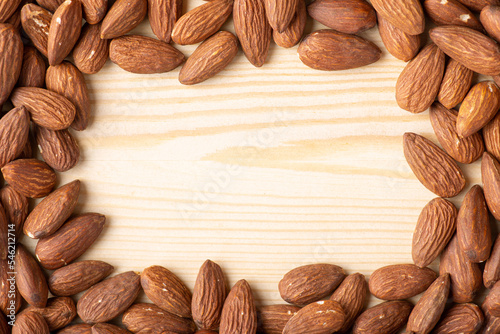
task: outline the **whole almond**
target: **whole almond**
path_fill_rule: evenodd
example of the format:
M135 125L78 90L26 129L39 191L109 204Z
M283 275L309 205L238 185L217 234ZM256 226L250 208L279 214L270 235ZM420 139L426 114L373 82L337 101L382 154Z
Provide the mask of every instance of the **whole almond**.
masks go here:
M478 12L482 10L485 7L489 5L500 5L500 1L498 0L459 0L462 4L473 10Z
M491 315L496 317L500 317L500 283L498 282L494 284L494 285L488 293L482 305L483 311L484 309L486 313L492 314Z
M15 10L13 14L3 23L6 23L11 24L15 29L19 31L21 27L21 10L25 3L28 2L35 1L33 0L21 0L20 4L18 6Z
M466 7L457 0L447 0L446 2L439 0L425 0L423 4L425 11L436 25L454 25L465 26L480 31L482 30L482 25L473 13Z
M6 102L19 77L22 68L23 52L23 45L19 33L12 25L8 24L0 23L0 105Z
M3 282L0 286L0 311L4 313L0 314L0 318L4 314L9 315L14 314L19 310L22 305L22 299L20 294L16 286L16 279L14 271L15 269L15 264L10 260L0 260L0 278L1 282Z
M437 278L437 274L432 270L428 268L420 268L412 264L397 264L383 267L376 270L371 274L369 281L369 290L377 298L385 300L393 300L410 298L425 291L432 283Z
M477 305L470 303L466 303L464 304L456 304L446 311L444 313L441 319L433 330L432 334L449 334L472 333L477 333L483 325L484 317L480 309Z
M299 0L264 0L267 18L269 23L273 29L279 31L277 32L282 32L289 26L292 21L298 5Z
M51 130L60 130L68 128L74 120L76 112L75 106L68 100L64 97L58 94L45 89L34 87L22 87L14 90L11 96L11 100L16 107L24 106L31 115L31 120L36 124Z
M304 334L308 333L323 334L327 334L339 331L342 327L345 321L346 316L342 307L338 302L330 300L325 300L312 303L299 310L288 322L283 330L283 334Z
M477 133L465 138L459 136L456 130L456 123L458 111L446 109L441 103L436 102L431 106L429 116L430 114L431 123L437 138L444 150L454 159L458 162L466 164L472 163L480 158L484 152L484 144L481 134Z
M267 57L271 40L272 29L266 18L264 0L234 0L233 20L235 32L241 44L242 49L246 57L253 66L260 67L264 64Z
M170 43L173 28L176 22L180 17L182 12L183 2L182 0L148 0L148 16L152 31L157 37L159 39L167 43Z
M153 304L145 303L138 303L130 307L123 315L122 322L128 330L134 333L162 334L166 333L187 334L192 334L196 329L194 322L190 319L182 318L167 312Z
M484 334L496 334L500 332L500 317L495 317L491 315L487 312L485 312L485 324L484 326L479 333Z
M15 324L12 328L12 334L29 334L33 333L40 334L50 334L50 332L47 324L42 316L36 313L28 311L21 312L16 318Z
M498 114L487 124L485 126L482 130L485 145L488 152L493 155L496 159L500 159L500 113L496 113Z
M64 327L70 323L76 316L76 307L74 302L71 298L67 297L55 297L48 299L46 307L42 308L31 306L27 308L27 310L38 314L42 316L48 325L50 332Z
M55 12L57 9L65 0L36 0L37 3L44 8L52 12Z
M23 226L27 216L28 216L28 199L15 190L9 185L5 185L0 191L0 199L1 205L5 208L5 212L7 219L9 223L14 225L15 229L15 236L17 241L21 238L23 231Z
M92 334L129 334L132 333L118 326L106 323L98 323L92 326Z
M454 302L459 303L466 303L471 302L482 285L482 273L478 264L473 262L468 259L463 251L459 247L457 238L454 236L442 254L439 269L440 274L449 273L451 278L451 296Z
M197 7L183 15L175 24L171 36L172 40L177 44L184 45L195 44L203 41L218 31L229 17L232 12L233 6L233 0L213 0Z
M48 289L46 279L41 269L36 261L22 244L18 244L16 248L15 268L16 276L16 284L19 292L24 299L31 305L38 307L45 307L48 299Z
M6 165L1 169L4 179L18 192L22 195L32 198L39 198L47 196L51 192L55 185L56 179L56 173L45 163L36 159L19 159L11 162Z
M251 288L246 280L240 280L232 287L225 301L222 311L221 316L219 334L255 334L257 329L257 313Z
M108 7L108 0L81 0L83 8L83 17L87 23L93 25L99 23L105 17Z
M147 13L147 0L117 0L108 11L102 22L100 37L103 39L113 39L125 35L139 25L145 17Z
M491 289L496 282L500 280L500 235L498 235L495 241L489 258L486 262L483 273L483 282L486 288Z
M498 220L500 219L500 165L496 159L489 153L485 152L483 155L481 165L481 173L484 193L488 208L494 217Z
M288 322L300 309L299 307L293 305L283 304L276 305L268 305L263 307L258 310L258 316L259 322L258 333L271 334L282 334L283 330L285 326Z
M109 40L101 39L100 35L101 23L93 25L85 24L82 29L80 38L73 50L73 57L75 64L80 71L87 74L94 74L100 71L105 64L109 57Z
M500 6L488 5L481 10L480 16L480 20L488 34L494 39L498 42L500 39Z
M406 62L414 58L420 50L420 46L421 40L419 35L411 35L406 33L393 25L379 14L377 16L379 33L383 43L389 53L395 57Z
M372 28L376 25L377 19L376 12L370 4L364 0L342 0L338 1L334 0L316 0L307 7L308 14L315 20L332 29L349 34L356 34L366 30Z
M87 213L72 218L53 234L45 238L39 240L35 250L37 258L42 266L47 269L57 269L72 262L84 253L95 241L101 233L105 223L105 216L95 213Z
M18 7L21 2L21 0L0 0L0 23L6 22L9 17L14 14L14 13Z
M314 69L331 71L332 70L343 70L355 68L371 64L379 60L381 55L381 51L376 45L369 41L357 36L342 33L326 29L314 32L303 39L299 46L298 53L301 61L306 65Z
M429 140L415 133L404 133L404 155L410 167L417 178L425 187L437 195L443 197L453 197L459 193L465 186L465 179L461 170L453 159L433 143Z
M74 324L76 325L71 325L64 328L58 331L57 334L92 334L91 330L92 326L88 324Z
M201 267L198 274L193 291L191 307L193 319L198 327L204 329L216 329L219 327L221 314L226 296L226 284L223 272L220 266L210 260L206 260Z
M30 39L33 44L44 56L48 57L48 37L53 14L47 10L37 5L28 3L21 9L21 22L23 30Z
M279 283L279 291L281 296L286 302L298 305L305 305L319 300L331 294L340 284L346 276L344 270L338 266L330 264L312 264L298 267L286 273Z
M45 79L46 67L44 59L37 49L30 46L24 48L23 60L22 67L18 82L18 86L23 87L43 87L45 83Z
M447 65L437 98L439 102L449 109L453 108L463 101L469 91L472 81L474 72L462 65L457 61L453 59L450 59Z
M290 48L298 44L302 38L305 28L307 20L307 11L305 3L305 0L299 0L295 16L291 23L283 32L278 32L277 30L273 30L273 39L276 44L282 47L286 48Z
M356 319L353 330L353 334L397 334L401 328L405 326L413 306L412 304L407 301L388 301L370 308L365 311Z
M63 172L73 168L78 163L80 156L80 149L75 139L67 129L56 131L50 130L40 127L35 127L35 135L37 144L44 161L56 171Z
M442 26L431 29L429 33L432 40L442 51L468 68L476 72L487 75L495 75L500 74L500 48L494 40L473 29L461 26Z
M395 0L391 1L381 0L372 0L371 3L379 15L383 17L393 25L408 34L413 35L418 35L424 32L425 24L425 19L422 6L419 0Z
M45 198L31 211L24 224L24 233L31 238L44 238L56 232L72 214L78 200L80 189L80 180L75 180L57 189Z
M0 167L2 167L16 158L22 151L25 146L28 139L30 120L29 115L25 108L21 106L13 109L0 119Z
M113 39L110 45L110 59L124 70L134 73L144 74L161 73L171 71L180 65L185 59L184 55L179 51L167 43L147 37L135 35L129 35Z
M179 81L185 85L193 85L204 81L214 76L225 68L234 58L238 51L238 40L231 32L221 31L212 36L200 45L187 60L179 73Z
M434 101L439 91L444 73L445 63L445 54L434 44L430 44L422 49L416 57L408 63L398 78L396 85L396 98L398 105L403 109L415 113L419 113L428 109Z
M106 322L116 317L130 307L139 294L140 288L140 276L131 270L107 279L95 285L85 292L79 300L77 304L77 313L84 322L89 323Z

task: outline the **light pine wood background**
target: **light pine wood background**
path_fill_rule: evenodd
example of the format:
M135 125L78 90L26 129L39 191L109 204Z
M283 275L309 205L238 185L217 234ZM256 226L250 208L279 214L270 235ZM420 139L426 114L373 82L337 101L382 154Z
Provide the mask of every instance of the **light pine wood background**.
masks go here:
M284 273L297 266L320 262L333 263L344 267L348 273L360 272L368 276L374 270L384 265L411 262L411 238L416 221L422 207L435 196L416 180L403 157L402 134L408 131L416 132L436 141L426 112L415 115L400 109L395 102L395 82L405 64L389 55L383 48L377 28L362 34L383 49L382 59L373 65L349 71L323 72L310 69L300 62L295 47L287 50L272 45L268 60L262 68L253 68L241 51L230 66L216 77L197 86L182 86L177 79L179 69L160 75L137 75L125 72L109 61L99 74L87 77L93 108L93 120L88 130L76 134L82 153L81 161L75 169L59 175L60 185L78 178L84 183L77 210L81 212L94 211L107 215L107 226L98 241L82 258L104 260L114 265L117 272L142 269L153 264L165 266L178 275L192 289L200 265L207 259L218 262L223 268L231 285L243 277L250 282L259 304L282 303L276 286ZM479 163L464 167L469 186L480 182ZM133 32L153 37L147 20ZM186 10L202 4L202 0L190 0ZM187 56L193 52L194 46L179 47ZM323 26L309 22L307 30L312 31ZM452 201L459 205L464 193ZM233 30L230 22L225 29Z

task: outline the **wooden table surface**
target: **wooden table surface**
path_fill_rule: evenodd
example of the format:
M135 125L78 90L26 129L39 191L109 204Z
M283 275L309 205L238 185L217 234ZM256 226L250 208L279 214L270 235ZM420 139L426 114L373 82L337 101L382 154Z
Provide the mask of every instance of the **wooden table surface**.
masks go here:
M87 76L93 110L93 118L88 130L76 134L82 152L81 161L74 169L59 175L59 185L78 178L84 183L77 212L101 212L107 216L107 226L99 239L83 258L104 260L114 265L117 272L142 269L153 264L165 266L174 272L192 289L199 268L206 258L218 262L223 268L231 285L242 277L249 281L260 305L281 302L276 286L284 273L297 266L321 262L339 264L349 273L360 272L366 275L384 265L411 262L411 238L416 221L422 207L435 196L414 177L403 156L402 135L408 131L416 132L436 141L426 112L415 115L400 109L395 102L395 83L405 64L389 55L382 45L378 30L374 28L362 34L383 49L381 61L366 67L348 71L326 72L313 70L300 63L295 47L287 50L272 45L268 60L262 68L253 68L241 51L225 70L213 79L195 86L182 86L177 79L179 69L160 75L138 75L125 72L109 61L99 74ZM469 186L480 182L479 163L463 167ZM146 20L134 32L153 37ZM194 46L179 47L187 56L194 50ZM310 22L307 28L309 32L322 27ZM202 0L192 0L187 8L201 4ZM463 197L463 193L452 201L458 205Z

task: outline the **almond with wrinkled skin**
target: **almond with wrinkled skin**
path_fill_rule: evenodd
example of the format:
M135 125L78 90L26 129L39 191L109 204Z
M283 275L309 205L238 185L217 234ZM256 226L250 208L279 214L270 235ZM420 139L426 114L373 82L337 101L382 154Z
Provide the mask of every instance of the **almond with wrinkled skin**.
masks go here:
M436 25L456 25L465 26L482 32L482 25L473 13L466 7L457 0L449 0L445 1L437 0L425 0L423 4L425 11Z
M83 16L85 20L89 24L93 25L98 23L102 21L106 14L108 6L108 0L81 0L83 8Z
M258 333L273 334L282 334L283 330L285 326L288 322L301 308L293 305L285 304L279 304L277 305L268 305L263 307L258 310Z
M67 129L56 131L46 129L42 127L35 127L35 135L37 144L44 161L56 171L63 172L73 168L78 163L80 155L80 149L75 139Z
M353 334L396 334L406 323L413 307L413 305L407 301L388 301L370 308L365 311L356 319L353 330Z
M498 114L487 124L483 127L482 132L486 149L489 153L493 155L496 159L500 159L500 113L496 113Z
M71 298L67 297L55 297L48 299L46 307L42 308L31 306L26 309L32 312L37 313L43 317L49 327L49 330L52 331L62 328L69 324L76 316L76 307L74 302Z
M100 37L103 39L113 39L125 35L139 25L144 19L147 13L147 0L117 0L109 10L102 22Z
M130 334L131 332L115 325L110 324L106 323L99 323L92 326L92 334Z
M16 158L22 151L25 146L28 139L30 120L29 115L25 108L21 106L13 109L0 119L0 167L2 167Z
M43 87L45 83L46 64L42 56L36 48L28 46L24 48L24 51L22 67L18 82L18 86L23 87Z
M415 113L419 113L428 109L434 101L439 91L444 73L445 63L445 54L434 44L430 44L422 49L416 57L408 63L398 78L396 85L396 99L400 108Z
M57 9L65 0L36 0L37 3L42 7L52 12L55 12Z
M393 25L408 34L413 35L418 35L424 32L425 22L424 12L419 0L394 0L390 1L382 0L372 0L371 3L377 12L379 14L387 20Z
M152 31L157 37L159 39L167 43L171 43L171 36L174 25L181 16L183 4L183 0L148 0L148 16Z
M412 264L397 264L383 267L376 270L372 273L369 279L369 289L372 294L379 299L388 300L407 299L421 293L427 289L437 277L437 274L432 270L428 268L420 268Z
M283 334L327 334L336 332L340 330L345 321L346 316L342 307L338 302L330 300L325 300L312 303L299 310L288 322L283 330Z
M500 39L500 6L488 5L481 10L480 16L480 20L488 34L494 39L498 42Z
M42 316L36 313L28 311L24 311L18 315L17 315L15 323L12 329L12 334L50 334L48 326Z
M500 165L496 159L489 153L485 152L483 155L481 163L481 173L483 185L483 189L485 197L489 210L495 218L495 219L500 220Z
M16 286L14 270L14 264L9 265L9 260L0 260L0 283L0 304L0 311L4 313L0 313L0 318L4 314L10 314L10 310L14 310L16 313L21 308L22 304L22 299L20 294ZM12 291L15 291L13 296Z
M14 87L18 79L21 72L23 55L23 45L18 31L10 24L0 23L0 105L6 102Z
M381 55L381 51L376 45L369 41L357 36L342 33L326 29L314 32L303 39L299 45L298 52L300 60L306 65L314 69L330 71L335 70L343 70L355 68L371 64L379 60Z
M0 23L2 23L6 22L8 18L12 15L13 15L16 10L21 2L21 0L0 0Z
M489 259L486 262L483 273L483 283L487 289L491 289L496 282L500 280L500 235L498 235L493 246Z
M110 60L125 70L133 73L144 74L161 73L170 71L174 69L184 62L185 58L183 54L169 44L164 42L147 37L135 35L128 35L111 40L110 46Z
M484 326L479 333L482 334L498 334L500 331L500 317L495 317L490 314L487 312L485 312L485 324Z
M72 214L78 200L80 189L80 180L75 180L57 189L45 198L31 211L24 224L24 233L31 238L35 238L37 239L46 237L56 232Z
M479 12L485 7L489 5L500 5L500 1L498 0L459 0L462 4L475 11Z
M299 305L305 305L319 300L331 294L340 284L346 276L344 270L338 266L330 264L312 264L295 268L284 275L278 286L281 297L288 303Z
M305 28L307 20L307 11L305 3L305 0L299 0L295 16L290 24L283 32L279 32L276 30L273 31L273 39L276 44L282 47L286 48L290 48L298 44L302 38Z
M240 280L232 287L225 301L222 311L221 316L219 334L255 334L257 329L257 313L251 288L246 280Z
M486 312L496 317L500 317L500 283L498 282L494 284L494 285L491 289L486 296L485 300L483 301L482 308Z
M351 328L358 315L360 314L364 307L369 295L368 286L365 276L359 273L355 273L346 277L330 298L330 299L338 302L344 310L346 317L343 325L339 332L345 333Z
M376 12L370 4L364 0L343 0L339 1L335 0L316 0L307 7L308 14L315 20L332 29L349 34L356 34L366 30L372 28L376 25L377 19Z
M465 138L459 136L456 130L456 123L458 111L446 109L441 103L435 102L430 109L430 117L432 126L439 142L445 151L454 159L458 162L466 164L472 163L480 158L484 152L484 144L481 134L477 133Z
M76 325L71 325L64 328L58 331L57 334L92 334L91 330L92 326L87 324L74 324Z
M442 254L439 269L440 274L449 273L451 278L451 296L454 302L459 303L466 303L470 302L475 298L476 294L482 285L482 273L478 264L473 262L468 259L463 251L459 247L457 238L454 236Z
M451 308L444 312L442 317L432 332L434 334L452 334L469 333L473 334L478 332L482 326L484 321L484 317L480 309L477 305L470 303L464 304L454 304Z
M198 274L193 291L191 307L193 320L199 328L208 329L216 329L219 327L221 314L226 296L226 282L221 267L217 264L209 260L206 260L201 267Z
M450 59L447 65L437 98L439 102L449 109L453 108L463 101L470 89L474 72L462 65L457 61L453 59Z
M35 251L37 258L42 266L47 269L57 269L72 262L83 254L95 241L101 233L105 223L105 216L97 213L88 213L74 217L69 220L59 229L53 234L38 241Z
M79 300L77 304L77 310L78 314L83 321L87 323L91 323L106 322L116 317L130 307L139 294L140 288L140 276L136 273L132 271L128 271L105 280L95 285L85 292Z
M453 197L460 193L465 186L465 178L461 170L453 159L428 139L414 133L404 133L404 155L410 167L417 178L425 187L440 197Z
M380 34L382 41L388 52L395 57L406 62L414 58L420 50L420 46L421 40L419 35L410 35L401 30L393 25L377 13L379 34Z
M153 304L145 303L140 303L132 305L123 315L122 321L128 330L134 333L163 334L165 333L188 334L192 334L196 329L194 322L190 319L182 318L169 313Z
M48 35L53 14L47 10L34 4L26 4L21 11L21 23L24 31L28 36L34 45L46 58L48 54Z
M496 75L500 74L500 48L495 41L476 30L461 26L442 26L431 29L429 33L432 40L443 52L463 65L472 70L481 74L488 75Z
M14 12L5 22L6 23L11 24L15 29L19 31L21 28L21 10L25 3L29 2L33 2L35 0L21 0L21 2L17 8Z
M298 4L299 0L264 0L265 7L267 18L269 23L273 29L279 32L283 32L290 24L295 14Z
M85 24L81 33L80 39L73 50L73 55L74 63L81 72L88 74L94 74L100 71L105 64L109 57L109 40L101 39L100 35L101 23L94 25Z
M266 18L264 0L235 0L234 3L233 17L235 32L240 42L243 52L253 66L260 67L264 64L267 57L273 31Z
M218 31L226 21L232 12L233 4L233 0L213 0L209 2L197 7L183 15L175 24L171 35L172 41L177 44L184 45L195 44L203 41Z
M0 199L1 205L5 208L5 212L8 220L10 224L14 224L15 228L15 232L16 240L17 241L21 238L23 231L23 227L25 220L28 215L28 199L15 190L9 185L5 185L0 191Z
M16 276L16 284L19 292L24 299L31 305L38 307L45 307L48 299L48 288L44 274L36 261L22 244L18 244L16 248L15 268Z
M200 45L187 60L179 73L179 82L185 85L193 85L204 81L214 76L225 68L234 58L238 51L238 40L232 33L225 31L221 31L212 36Z
M48 285L51 293L57 296L71 296L79 293L89 288L102 280L111 274L114 269L114 267L106 262L89 260L71 263L67 266L55 270L50 276L48 280Z
M47 196L51 192L55 185L56 179L56 173L45 163L36 159L19 159L11 162L4 166L1 170L5 180L20 194L30 198L39 198Z

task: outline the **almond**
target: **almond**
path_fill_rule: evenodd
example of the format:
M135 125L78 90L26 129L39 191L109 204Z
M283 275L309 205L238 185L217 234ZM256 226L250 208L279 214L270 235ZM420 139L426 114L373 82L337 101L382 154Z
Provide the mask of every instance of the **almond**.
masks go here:
M15 28L15 29L19 31L21 27L21 10L25 3L35 1L33 0L21 0L20 4L19 5L12 15L4 22L10 24Z
M29 114L23 106L11 110L4 116L0 120L0 167L2 167L16 158L21 153L27 142L28 138L30 122Z
M55 12L57 9L65 0L36 0L37 3L44 8L52 12Z
M130 307L139 294L140 288L140 276L131 270L107 279L95 285L85 292L79 300L77 304L77 313L84 322L89 323L106 322L116 317Z
M234 6L233 17L235 32L241 44L242 49L245 55L253 66L260 67L264 64L267 57L271 40L272 29L267 20L265 14L264 0L234 0Z
M9 223L15 225L15 235L17 241L21 238L23 231L23 225L28 214L28 199L15 190L9 185L5 185L0 191L0 200L1 204L5 209L6 216Z
M105 64L109 57L109 40L101 39L100 35L101 23L93 25L85 24L82 29L80 38L73 50L73 57L75 64L80 71L87 74L94 74L100 71Z
M126 330L115 325L110 324L106 323L98 323L92 326L92 334L130 334L130 332Z
M372 0L371 3L379 15L388 21L394 26L408 34L413 35L418 35L424 32L425 24L425 19L422 6L419 0L395 0L391 1L381 0Z
M23 87L44 87L45 81L46 66L44 59L40 53L38 52L36 48L30 46L24 47L24 52L21 72L19 78L18 82L18 86Z
M498 0L459 0L462 4L475 11L480 11L485 7L489 5L500 5L500 1Z
M233 286L226 299L222 310L219 333L222 334L255 334L257 329L257 313L251 288L246 280L240 280Z
M52 234L58 230L71 215L78 201L80 189L80 180L76 180L57 189L45 198L31 211L24 224L24 233L31 238L43 238Z
M324 29L314 32L303 39L298 48L298 53L301 61L306 65L314 69L323 70L343 70L355 68L371 64L379 60L381 55L381 51L376 45L369 41L357 36L345 34L331 30Z
M203 41L218 31L226 21L232 12L233 4L233 0L213 0L197 7L183 15L175 24L172 33L171 37L174 42L181 45L195 44Z
M450 59L447 65L437 98L439 102L449 109L453 108L463 101L469 90L472 82L474 72L462 65L454 59Z
M481 10L480 19L485 29L490 36L498 42L500 39L500 6L494 6L488 5Z
M31 305L38 307L45 307L48 299L48 289L45 276L35 259L28 252L23 245L18 244L16 248L15 268L16 276L16 284L19 292L24 299Z
M466 7L456 0L449 0L445 1L437 0L425 0L423 5L426 12L434 23L438 25L452 25L465 26L482 32L482 25L473 13Z
M410 167L417 178L425 187L440 197L455 197L465 186L465 179L462 172L456 163L449 156L433 143L427 139L414 133L404 133L404 155Z
M339 331L342 327L345 321L346 316L342 307L338 302L330 300L313 302L300 310L289 320L283 331L283 334L304 334L308 333L323 334L333 333Z
M173 28L176 22L181 16L183 4L183 0L148 0L148 16L152 31L157 37L159 39L167 43L170 43Z
M23 45L19 33L12 25L8 24L0 23L0 105L6 102L20 75L22 66L23 54Z
M8 18L12 15L13 15L16 10L21 2L21 0L0 0L0 23L6 22Z
M48 57L48 37L53 14L47 10L37 5L28 3L21 9L21 22L23 30L30 39L35 47L45 56Z
M48 325L50 332L64 327L70 323L76 316L76 307L74 302L71 298L67 297L56 297L48 299L46 307L42 308L31 306L27 308L27 310L38 314L42 316Z
M500 317L495 317L486 312L485 315L485 324L481 331L479 332L482 334L495 334L500 332Z
M179 51L167 43L147 37L134 35L129 35L113 39L110 45L110 59L124 70L134 73L144 74L161 73L171 71L180 65L185 59L184 55Z
M22 305L22 299L20 294L17 289L15 279L15 275L13 272L15 269L15 264L8 260L0 260L0 279L2 283L0 286L0 311L4 313L0 315L0 317L3 317L3 314L9 315L14 314L19 310ZM0 333L5 334L1 331L0 329Z
M481 74L490 75L495 75L500 74L500 48L494 40L473 29L460 26L442 26L431 29L429 33L432 40L442 51L468 68Z
M56 171L63 172L73 168L78 163L80 155L80 149L75 139L67 129L56 131L50 130L40 127L35 127L35 135L37 144L44 161Z
M445 55L435 44L430 44L422 49L416 57L408 63L398 78L396 85L396 98L398 105L403 109L415 113L419 113L428 109L434 101L439 91L444 73L445 63Z
M290 48L298 44L302 38L305 28L307 20L307 11L305 3L305 0L299 0L296 13L294 18L290 24L283 32L279 32L276 30L273 31L273 39L276 44L282 47L286 48Z
M372 28L376 25L377 19L376 12L370 4L364 0L342 0L338 1L334 0L316 0L307 7L308 14L314 19L329 28L348 34L356 34L366 30Z
M109 10L102 22L100 38L105 39L113 39L125 35L139 25L144 19L147 13L147 0L117 0Z
M278 286L281 297L287 302L298 305L306 305L312 302L317 301L331 294L336 289L346 276L344 270L338 266L330 264L312 264L295 268L284 275Z
M39 240L35 250L37 258L42 266L47 269L57 269L72 262L80 256L91 246L101 233L105 222L105 216L95 213L86 213L70 219L55 233L45 238Z
M292 21L298 5L299 0L264 0L267 18L269 23L273 29L279 31L277 32L282 32L289 26Z
M379 33L383 43L389 53L395 57L406 62L414 58L420 50L420 46L421 40L419 35L411 35L406 33L393 25L379 14L377 16Z
M300 309L299 307L291 305L285 304L281 304L277 305L268 305L263 307L259 309L258 315L259 323L258 333L273 334L282 334L283 330L285 326L288 322Z
M483 155L481 165L481 173L485 197L489 210L495 218L495 219L500 220L500 165L496 159L489 153L486 151Z
M108 0L81 0L83 8L83 16L86 22L92 25L99 23L105 17L107 10L108 4Z
M491 289L496 282L500 280L500 235L498 235L494 243L494 245L489 258L486 262L484 269L483 276L483 282L486 288Z
M499 113L487 124L485 126L482 130L485 145L488 152L493 155L496 159L500 159L500 115Z
M128 330L135 333L164 334L164 333L191 334L196 330L196 326L192 320L176 316L167 312L153 304L142 303L132 305L123 315L122 321Z
M491 289L488 293L482 305L483 310L491 315L496 317L500 317L500 284L498 281Z
M20 159L11 162L4 166L1 170L6 181L18 192L22 195L32 198L39 198L47 196L53 190L56 180L56 173L45 163L36 159Z
M87 324L74 324L76 325L71 325L64 328L58 331L57 334L92 334L91 330L92 326Z
M446 311L444 313L441 319L433 330L432 334L469 333L477 333L483 325L484 317L480 309L477 305L469 303L464 304L456 304Z
M50 334L48 326L42 316L34 312L24 311L16 317L15 324L12 329L12 334L27 334L31 333L42 334Z
M216 329L219 327L221 314L226 296L226 282L222 270L219 265L209 260L206 260L200 269L194 287L191 306L193 319L198 327L204 329Z
M375 306L368 309L364 312L356 319L353 330L353 334L397 334L401 328L405 326L413 306L408 301L388 301Z

